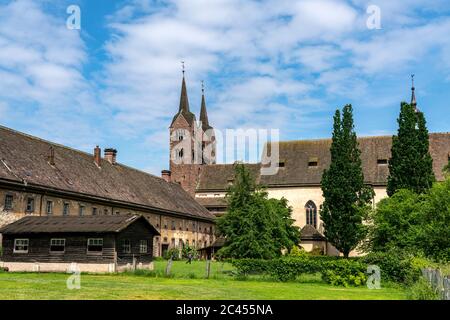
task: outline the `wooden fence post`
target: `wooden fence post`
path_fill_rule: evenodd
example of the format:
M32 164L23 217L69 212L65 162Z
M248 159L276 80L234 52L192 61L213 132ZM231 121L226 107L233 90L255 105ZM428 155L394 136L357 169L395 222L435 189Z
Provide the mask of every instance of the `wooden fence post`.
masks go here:
M211 260L206 260L206 278L208 279L210 276L210 270L211 264Z
M168 261L167 266L166 264L165 275L168 276L169 276L171 271L172 263L173 261L171 257Z

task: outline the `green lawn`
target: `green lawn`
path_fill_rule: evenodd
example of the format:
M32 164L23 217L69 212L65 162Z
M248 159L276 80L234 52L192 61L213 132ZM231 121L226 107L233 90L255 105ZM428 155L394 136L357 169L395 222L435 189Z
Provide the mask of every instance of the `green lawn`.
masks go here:
M151 276L128 274L101 275L81 274L81 289L68 290L66 284L69 274L41 273L0 273L0 299L203 299L207 300L224 299L242 299L246 300L261 299L405 299L405 291L395 288L383 288L379 290L370 290L364 287L350 288L334 287L320 282L320 278L312 276L289 283L274 282L267 279L251 278L245 281L235 280L232 275L224 274L221 270L232 270L231 265L216 263L212 264L212 278L204 279L206 267L204 262L197 262L187 266L184 262L175 262L172 267L173 279L160 276L167 262L159 261L155 263L155 273Z

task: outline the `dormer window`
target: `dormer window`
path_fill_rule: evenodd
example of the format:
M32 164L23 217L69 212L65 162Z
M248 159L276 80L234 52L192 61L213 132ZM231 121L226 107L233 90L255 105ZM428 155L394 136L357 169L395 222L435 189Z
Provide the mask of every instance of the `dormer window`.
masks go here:
M308 163L308 167L317 167L318 165L318 158L316 157L311 157L310 159L309 157Z
M388 160L386 159L378 159L377 162L378 165L386 165L388 164Z

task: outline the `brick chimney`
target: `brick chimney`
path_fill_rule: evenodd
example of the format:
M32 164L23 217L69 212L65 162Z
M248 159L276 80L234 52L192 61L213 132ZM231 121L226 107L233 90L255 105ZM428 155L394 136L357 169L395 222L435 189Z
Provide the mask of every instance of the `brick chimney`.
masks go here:
M105 160L106 160L110 163L114 165L115 163L116 165L116 160L117 150L112 148L108 148L104 150L104 156Z
M171 182L171 171L169 170L162 170L161 173L161 177L167 182Z
M101 150L98 145L97 145L94 150L94 161L99 168L101 164Z

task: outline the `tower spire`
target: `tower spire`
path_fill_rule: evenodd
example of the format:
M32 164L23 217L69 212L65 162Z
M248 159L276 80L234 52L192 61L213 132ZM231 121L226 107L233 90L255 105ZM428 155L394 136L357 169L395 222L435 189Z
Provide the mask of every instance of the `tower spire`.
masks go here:
M186 86L185 79L185 64L183 60L182 63L182 75L183 73L182 82L181 94L180 99L179 112L182 112L189 113L189 103L188 99Z
M206 106L204 91L204 83L202 80L202 99L201 103L200 120L202 124L202 128L204 132L212 127L209 124L209 123Z
M415 75L413 74L411 75L412 85L411 89L412 91L411 101L411 105L417 113L418 110L417 109L417 103L415 93L414 79Z

